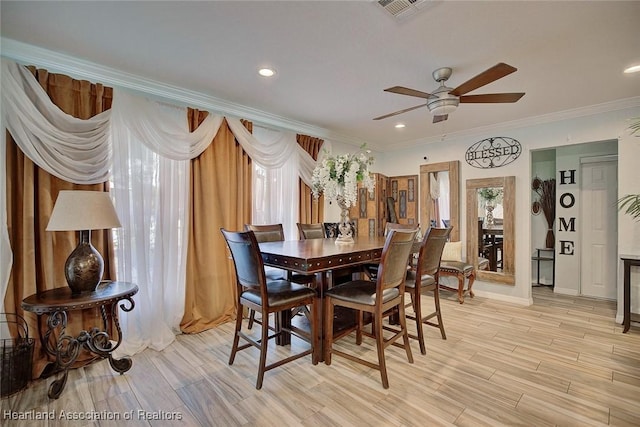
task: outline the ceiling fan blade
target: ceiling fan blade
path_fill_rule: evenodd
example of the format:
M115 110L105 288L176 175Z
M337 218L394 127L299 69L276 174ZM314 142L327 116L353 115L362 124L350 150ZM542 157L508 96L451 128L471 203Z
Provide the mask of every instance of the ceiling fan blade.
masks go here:
M456 96L460 96L478 88L488 84L514 72L518 70L516 68L504 63L498 63L498 64L475 76L457 87L449 93Z
M512 103L518 101L526 93L498 93L496 94L467 95L465 95L460 97L460 103Z
M433 123L436 123L447 120L448 116L449 115L435 115L433 118Z
M408 88L400 86L395 86L390 88L384 89L384 91L411 96L423 98L427 99L432 95L428 93Z
M378 117L377 117L372 120L379 120L383 119L397 115L410 111L420 108L427 106L425 105L427 104L422 104L417 106L416 106L405 109L388 114Z

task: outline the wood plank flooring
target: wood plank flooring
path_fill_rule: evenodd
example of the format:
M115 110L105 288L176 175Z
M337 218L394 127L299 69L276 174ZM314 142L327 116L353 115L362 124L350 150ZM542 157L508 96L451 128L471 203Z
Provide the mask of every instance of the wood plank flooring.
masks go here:
M454 294L443 291L442 307L448 340L441 340L438 329L427 327L427 356L420 355L417 342L412 341L415 364L409 364L402 349L391 347L386 350L390 389L383 390L378 372L335 356L332 365L313 365L307 357L267 372L262 390L255 390L257 350L240 351L233 366L227 364L232 335L232 323L197 335L179 335L172 345L160 352L149 349L133 357L133 369L121 376L111 370L106 360L71 372L66 388L58 400L47 399L48 386L53 379L34 381L27 390L1 400L1 426L151 426L452 426L640 426L640 327L636 323L626 335L615 321L615 302L553 294L549 288L534 288L534 306L524 307L477 297L458 305ZM368 339L358 348L354 336L339 341L338 347L375 359L373 341ZM55 420L10 420L6 411L42 413L54 411ZM73 416L120 417L120 420L60 420L61 409ZM434 300L428 296L422 299L426 310ZM292 350L287 347L275 350L280 357ZM294 340L294 349L304 344Z

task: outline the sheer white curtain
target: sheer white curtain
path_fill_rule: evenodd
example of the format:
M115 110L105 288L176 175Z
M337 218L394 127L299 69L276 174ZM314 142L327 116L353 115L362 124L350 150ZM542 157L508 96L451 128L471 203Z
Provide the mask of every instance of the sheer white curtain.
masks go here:
M164 127L188 133L186 113L185 109L150 103L138 107L134 113L119 103L127 101L128 96L116 92L114 96L112 131L114 146L112 192L122 228L116 230L115 239L116 271L119 280L132 282L138 284L139 292L135 297L136 307L133 311L121 314L121 324L125 339L118 353L131 355L147 347L160 351L173 341L184 311L187 236L186 234L189 159L175 160L159 155L147 146L153 147L158 151L170 137L166 135L147 138L143 129L151 128L154 121L161 120ZM181 144L173 143L174 148Z
M442 171L438 172L439 194L439 201L440 217L443 219L450 220L450 188L449 171ZM444 226L444 224L438 224L438 228Z
M290 152L288 156L283 156L282 166L276 167L263 165L259 159L254 161L252 222L256 224L269 224L282 223L286 240L297 240L297 230L296 223L298 219L299 193L299 160L295 146L299 146L296 141L296 135L290 132L286 132L271 130L262 127L254 126L253 134L258 143L267 147L281 147L282 152Z
M10 244L7 225L6 196L6 134L2 103L0 103L0 165L3 165L0 169L0 296L4 300L8 284L9 277L13 262L13 256ZM0 326L0 335L3 339L11 336L5 321ZM0 303L0 310L4 311L4 305Z

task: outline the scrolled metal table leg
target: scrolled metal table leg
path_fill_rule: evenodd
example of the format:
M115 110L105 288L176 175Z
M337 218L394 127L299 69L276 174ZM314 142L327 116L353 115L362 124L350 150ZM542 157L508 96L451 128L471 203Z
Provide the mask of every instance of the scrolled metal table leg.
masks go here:
M65 334L67 323L67 314L63 311L57 311L50 315L47 322L48 329L45 335L45 350L56 357L56 365L63 370L61 377L53 381L49 388L48 396L52 399L57 399L63 391L67 381L69 368L77 359L81 346L81 342L77 339ZM60 326L59 338L56 338L53 331Z
M122 374L130 369L132 365L132 361L129 357L124 357L120 359L113 359L112 352L119 347L122 341L122 331L119 322L118 307L122 309L123 311L128 312L132 311L135 305L134 300L130 298L126 298L121 301L129 303L127 305L123 304L113 304L112 309L112 319L117 331L117 342L110 351L108 358L112 369L121 374Z

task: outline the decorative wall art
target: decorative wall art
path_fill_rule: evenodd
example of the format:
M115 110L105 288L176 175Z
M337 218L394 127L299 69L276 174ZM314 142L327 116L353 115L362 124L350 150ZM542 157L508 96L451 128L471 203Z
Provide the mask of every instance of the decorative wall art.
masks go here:
M359 198L358 202L359 208L359 217L362 218L367 218L367 194L368 192L366 188L362 187L358 189L359 193Z
M408 218L407 217L407 192L406 190L402 190L400 191L399 192L399 218L404 219Z
M508 137L493 137L484 139L474 144L467 149L465 156L467 163L475 168L487 169L499 167L506 165L516 160L520 155L522 151L521 144L515 139Z
M415 180L413 179L408 179L408 200L409 202L413 202L415 198Z

